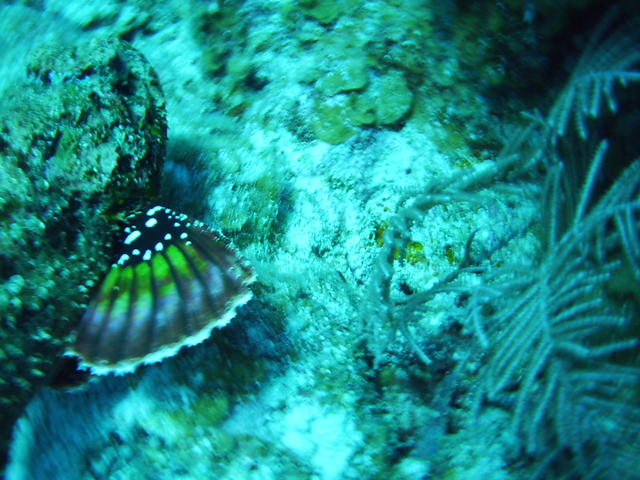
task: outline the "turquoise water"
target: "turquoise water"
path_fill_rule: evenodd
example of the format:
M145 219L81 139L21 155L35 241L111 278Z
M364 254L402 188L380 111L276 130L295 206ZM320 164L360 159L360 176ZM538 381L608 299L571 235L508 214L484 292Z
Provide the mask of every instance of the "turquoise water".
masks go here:
M0 57L0 157L1 278L0 391L5 479L413 479L640 478L640 361L638 345L640 293L640 170L638 140L639 10L631 1L610 10L595 2L505 2L480 6L472 2L386 1L56 1L2 3L0 21L6 47Z

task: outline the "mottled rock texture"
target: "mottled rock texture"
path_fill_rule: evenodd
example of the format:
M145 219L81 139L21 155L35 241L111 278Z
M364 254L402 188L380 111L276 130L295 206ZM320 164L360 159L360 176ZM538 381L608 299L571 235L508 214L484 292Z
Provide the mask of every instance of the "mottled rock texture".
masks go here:
M167 129L163 95L156 74L143 56L128 44L115 40L100 38L72 49L59 46L47 46L36 51L28 62L25 81L5 91L0 108L0 407L0 448L3 458L13 423L35 391L54 376L67 343L96 283L111 263L111 245L118 218L132 203L153 198L158 188L160 167L164 154Z

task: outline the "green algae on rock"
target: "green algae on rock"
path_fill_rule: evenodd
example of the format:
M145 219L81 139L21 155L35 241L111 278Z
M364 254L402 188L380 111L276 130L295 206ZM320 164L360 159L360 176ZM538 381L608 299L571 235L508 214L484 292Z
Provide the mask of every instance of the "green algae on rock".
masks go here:
M114 223L109 221L131 199L148 198L156 193L165 145L167 129L163 95L156 74L141 54L127 44L116 40L96 39L70 50L54 45L37 50L28 64L26 81L7 90L2 98L0 128L0 308L2 315L0 334L0 407L3 411L0 427L0 450L4 452L12 425L36 389L54 373L56 364L97 280L109 264Z
M388 125L393 124L398 121L409 112L412 103L413 95L406 82L402 73L395 71L390 71L374 82L367 93L370 97L371 103L374 107L376 122L381 125Z
M331 96L343 92L362 89L368 82L367 63L365 57L355 57L353 58L346 58L334 69L329 71L316 82L316 89L324 95Z
M409 88L401 72L391 71L379 77L373 78L371 84L362 92L354 92L349 95L337 95L330 97L323 97L316 101L314 112L310 122L312 130L318 139L333 144L339 144L347 140L357 133L362 126L386 126L393 125L404 119L411 110L413 99L413 94Z

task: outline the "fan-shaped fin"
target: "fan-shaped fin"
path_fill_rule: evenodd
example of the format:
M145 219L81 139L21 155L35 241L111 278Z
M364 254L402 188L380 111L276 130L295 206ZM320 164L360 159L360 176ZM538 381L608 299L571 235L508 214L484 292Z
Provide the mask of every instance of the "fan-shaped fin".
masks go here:
M235 309L250 299L252 294L247 286L255 279L252 270L223 237L208 229L201 223L162 207L154 207L130 218L131 225L125 228L122 253L105 278L81 319L75 342L69 353L81 357L81 366L87 367L97 374L130 372L140 364L156 362L174 354L183 346L196 344L208 338L212 329L226 325L235 314Z

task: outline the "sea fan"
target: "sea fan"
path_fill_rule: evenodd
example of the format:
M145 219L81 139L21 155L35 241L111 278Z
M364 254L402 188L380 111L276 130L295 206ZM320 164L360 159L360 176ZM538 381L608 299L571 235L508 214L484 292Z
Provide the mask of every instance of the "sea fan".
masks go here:
M640 82L640 51L637 47L640 43L640 20L635 18L616 30L610 36L605 35L614 17L615 9L600 25L592 35L588 45L575 67L569 82L557 99L546 121L554 138L560 138L566 133L569 118L573 117L578 134L583 140L588 137L587 119L599 117L601 110L601 104L605 103L610 112L616 112L618 107L614 94L614 88L616 84L624 86L632 82Z

